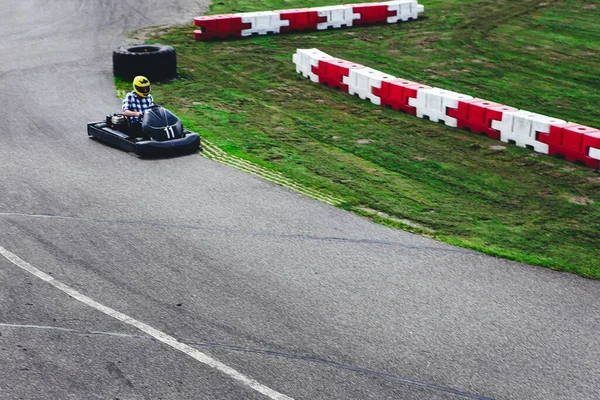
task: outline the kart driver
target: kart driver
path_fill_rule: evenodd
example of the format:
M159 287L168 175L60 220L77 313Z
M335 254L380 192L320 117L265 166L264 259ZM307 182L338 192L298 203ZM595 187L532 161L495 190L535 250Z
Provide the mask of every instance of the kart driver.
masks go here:
M153 103L153 99L150 94L151 88L150 82L145 76L136 76L133 81L133 91L128 93L124 99L122 105L123 116L127 117L129 124L130 132L132 136L138 136L143 133L141 124L143 115L146 110L148 110Z

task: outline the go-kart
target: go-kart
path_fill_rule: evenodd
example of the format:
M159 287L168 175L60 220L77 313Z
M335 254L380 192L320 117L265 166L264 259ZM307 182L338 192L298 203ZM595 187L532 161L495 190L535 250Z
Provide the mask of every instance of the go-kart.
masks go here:
M122 114L108 115L104 121L91 122L87 124L87 135L126 151L135 153L140 157L161 157L184 153L201 151L200 136L184 129L180 119L168 110L154 103L143 115L141 126L141 132L132 128Z

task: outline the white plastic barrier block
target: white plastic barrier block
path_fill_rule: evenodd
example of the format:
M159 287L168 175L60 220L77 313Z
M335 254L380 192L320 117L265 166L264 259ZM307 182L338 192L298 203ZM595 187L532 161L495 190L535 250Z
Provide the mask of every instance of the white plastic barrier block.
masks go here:
M381 89L382 81L390 81L397 78L388 74L366 67L367 68L355 69L350 69L348 77L343 77L343 82L348 85L348 92L352 95L357 95L362 99L369 99L374 104L381 105L381 98L373 94L373 88L377 88Z
M396 11L396 16L388 17L387 22L391 24L392 23L396 23L399 21L407 21L410 19L417 19L419 13L424 11L424 6L419 4L418 4L416 0L395 0L384 3L384 4L388 5L388 11Z
M436 122L442 121L448 126L453 127L457 127L457 119L447 115L447 109L450 108L458 109L458 100L465 100L472 99L472 96L467 95L438 88L431 88L417 90L417 98L409 98L409 105L416 108L416 116L420 118L428 117L431 121Z
M312 81L318 83L319 81L319 77L313 73L313 66L318 67L319 60L331 59L333 57L315 48L310 49L297 49L295 54L293 56L293 61L296 66L296 72L301 74Z
M537 141L537 132L550 133L550 124L557 124L566 123L566 121L523 110L512 112L504 112L501 121L492 121L492 128L500 131L500 140L504 142L513 141L517 146L524 147L531 147L537 152L545 154L549 153L548 144Z
M600 149L595 148L591 147L590 146L589 153L589 157L599 160L600 160Z
M289 26L289 20L282 20L280 13L272 11L268 11L264 12L252 12L240 14L243 23L251 23L251 28L242 30L241 36L249 36L253 34L265 35L269 33L280 33L280 28L283 26Z
M355 19L360 19L360 14L356 13L353 13L353 9L352 5L341 5L337 6L317 7L310 9L313 11L317 11L319 17L326 17L328 21L317 24L317 30L325 30L331 27L335 28L339 28L343 26L350 27L352 26Z

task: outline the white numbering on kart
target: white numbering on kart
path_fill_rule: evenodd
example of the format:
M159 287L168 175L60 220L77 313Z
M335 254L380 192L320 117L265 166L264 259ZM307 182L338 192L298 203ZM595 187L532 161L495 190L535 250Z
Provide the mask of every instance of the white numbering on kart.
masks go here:
M164 129L166 133L167 139L175 138L175 133L172 126L168 126L164 128Z

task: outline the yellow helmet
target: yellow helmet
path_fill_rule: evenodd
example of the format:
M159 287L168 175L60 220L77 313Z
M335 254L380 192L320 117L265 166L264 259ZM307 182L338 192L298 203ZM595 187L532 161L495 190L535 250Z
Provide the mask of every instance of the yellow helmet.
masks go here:
M151 90L151 87L150 82L146 77L142 76L136 76L133 81L133 89L140 97L147 98Z

